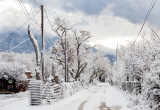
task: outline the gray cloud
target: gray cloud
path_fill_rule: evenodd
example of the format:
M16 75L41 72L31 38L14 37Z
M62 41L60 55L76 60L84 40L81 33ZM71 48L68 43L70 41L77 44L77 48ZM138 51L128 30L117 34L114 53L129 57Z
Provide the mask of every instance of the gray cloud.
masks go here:
M68 1L64 0L62 1L61 2L61 7L64 11L69 12L81 11L88 15L98 15L104 8L112 6L110 9L112 12L114 16L118 16L126 19L133 23L137 23L136 22L141 12L141 19L137 22L141 24L148 10L148 8L151 2L150 0L66 0ZM159 22L160 22L160 20L156 18L159 17L160 17L160 14L157 12L160 12L159 5L160 5L160 1L157 1L156 6L155 6L149 19L149 22L151 22L151 24L155 24ZM46 3L46 5L48 1L49 5L54 5L56 0L52 0L55 2L52 2L51 0L47 0Z
M124 1L120 0L111 0L113 1L109 3L113 5L112 6L111 11L112 11L114 16L118 16L126 19L133 23L139 22L137 23L142 23L142 22L144 19L146 15L150 5L151 1L152 0L122 0ZM160 18L160 13L159 15L160 9L159 10L160 2L160 1L157 1L156 4L153 9L152 12L149 17L148 22L153 25L160 24L160 19L157 18Z
M67 0L67 3L66 0L64 0L63 3L63 4L62 8L67 11L73 11L80 10L84 12L85 13L90 15L91 14L99 14L100 12L106 5L107 0Z
M133 1L138 1L136 0L104 0L43 0L45 8L49 17L52 23L52 19L56 16L64 17L65 18L71 22L71 24L76 24L79 30L80 29L90 31L94 37L91 41L92 41L92 44L98 43L107 46L107 47L116 48L117 43L118 41L122 42L119 39L123 37L127 27L129 25L131 26L130 30L132 30L134 26L134 24L130 22L128 22L128 20L134 22L135 22L133 17L138 15L136 11L140 9L138 4ZM0 13L4 16L0 17L0 22L1 26L0 30L5 30L9 29L5 27L9 27L14 30L15 30L24 23L27 19L24 14L17 0L5 0L4 2L0 2L0 6L1 8ZM28 0L24 2L29 14L32 14L31 8ZM49 33L50 31L50 26L45 15L45 29L46 27ZM39 10L39 8L33 1L33 0L30 0L31 1L34 8L33 9L35 12ZM35 33L36 33L40 32L38 26L36 30L35 27L31 25L32 29L33 27ZM40 12L37 16L36 14L36 19L40 25ZM27 32L26 30L27 26L22 28ZM37 2L41 3L40 0L37 0ZM72 13L67 13L69 12L74 12ZM157 17L158 19L158 16L154 16ZM56 14L53 13L56 12ZM154 17L153 14L152 17ZM117 16L119 17L114 17ZM127 19L122 19L125 18ZM115 38L117 39L112 39Z
M122 1L116 0L116 2L113 2L113 5L111 9L113 13L115 16L119 16L125 18L134 23L137 21L138 13L142 7L138 3L134 5L133 6L133 2L131 2L128 0L122 0L124 1L120 0Z

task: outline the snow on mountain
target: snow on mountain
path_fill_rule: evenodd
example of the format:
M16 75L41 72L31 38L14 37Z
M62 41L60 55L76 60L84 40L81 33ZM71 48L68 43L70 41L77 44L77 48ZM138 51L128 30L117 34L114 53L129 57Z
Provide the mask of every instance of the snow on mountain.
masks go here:
M29 39L27 38L29 38L27 32L28 31L17 32L10 36L9 36L12 32L9 31L9 32L0 33L0 51L12 51L18 53L30 53L34 51L34 49ZM54 36L52 37L53 36L48 36L44 35L45 37L45 49L48 50L49 50L49 46L50 48L55 42L58 38ZM39 47L41 50L41 35L36 33L35 35L34 33L34 35L38 42ZM22 45L19 45L20 44Z

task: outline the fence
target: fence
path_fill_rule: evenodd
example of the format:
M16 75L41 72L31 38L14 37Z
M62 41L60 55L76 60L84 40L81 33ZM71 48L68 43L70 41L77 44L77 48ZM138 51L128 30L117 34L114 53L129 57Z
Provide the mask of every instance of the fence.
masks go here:
M71 96L85 87L86 87L87 83L86 85L83 81L65 82L59 84L51 83L46 83L42 85L38 84L40 83L36 81L38 80L35 80L30 82L30 97L31 105L40 105L45 99L47 103L51 103L52 101L56 101L62 99L66 97ZM37 93L41 93L39 94L37 95ZM37 87L34 86L36 85ZM36 94L37 96L35 96ZM38 99L38 103L37 101ZM36 82L38 83L35 83ZM40 87L41 86L43 87ZM40 89L41 88L43 89ZM41 91L43 92L40 92Z
M29 89L30 91L30 104L33 105L40 105L42 102L42 81L38 80L34 80L30 81Z
M136 95L141 94L142 87L140 82L134 81L128 81L124 82L116 82L112 83L112 84L125 91L129 91L127 92L132 93L134 92Z

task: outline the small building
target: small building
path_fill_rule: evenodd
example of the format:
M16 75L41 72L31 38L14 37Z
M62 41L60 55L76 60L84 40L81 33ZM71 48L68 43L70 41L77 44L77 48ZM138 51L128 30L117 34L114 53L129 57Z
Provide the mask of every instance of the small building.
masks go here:
M31 79L33 77L31 72L30 71L26 71L25 73L28 79Z
M0 94L16 93L23 91L21 92L23 92L27 90L28 88L28 82L29 82L28 78L24 79L18 79L13 76L8 74L9 73L4 73L6 74L0 74Z
M23 91L23 92L27 90L28 86L29 79L28 81L28 79L32 78L31 74L32 73L28 71L26 72L25 73L26 68L22 65L17 65L19 64L12 66L14 65L7 62L4 63L0 62L0 94L15 93L19 93L17 92Z

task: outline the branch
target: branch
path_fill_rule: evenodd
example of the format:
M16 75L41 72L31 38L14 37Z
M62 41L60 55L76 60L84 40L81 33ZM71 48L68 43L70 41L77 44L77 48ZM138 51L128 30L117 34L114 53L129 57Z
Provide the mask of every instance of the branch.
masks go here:
M85 63L85 64L80 71L79 74L80 76L81 73L87 65L87 63Z

